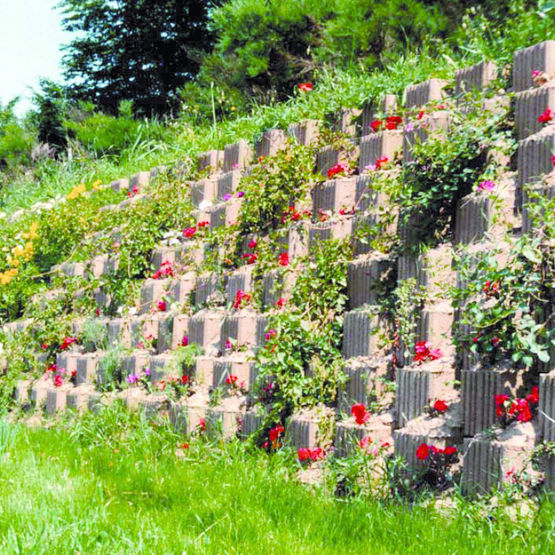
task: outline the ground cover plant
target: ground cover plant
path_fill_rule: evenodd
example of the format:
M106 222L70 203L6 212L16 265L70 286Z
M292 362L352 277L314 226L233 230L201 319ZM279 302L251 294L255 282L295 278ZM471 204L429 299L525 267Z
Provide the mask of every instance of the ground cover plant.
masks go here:
M213 444L202 439L186 438L170 430L161 420L152 425L139 416L115 407L95 415L68 420L45 430L0 421L0 547L8 553L317 553L421 553L429 550L438 553L509 553L525 549L530 553L546 553L555 541L554 506L546 501L531 511L507 512L501 497L487 508L484 503L472 504L456 498L443 509L436 509L423 498L412 505L399 505L356 497L345 503L321 486L306 487L291 478L299 463L287 448L274 457L239 443Z

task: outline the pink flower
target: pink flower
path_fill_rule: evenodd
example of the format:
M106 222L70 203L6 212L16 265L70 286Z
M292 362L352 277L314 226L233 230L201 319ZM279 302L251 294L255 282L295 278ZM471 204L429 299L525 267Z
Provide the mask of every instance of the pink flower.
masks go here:
M490 191L494 189L495 187L495 183L491 181L482 181L478 186L478 190L481 191Z
M188 238L192 238L195 234L197 229L195 228L197 227L188 227L190 228L186 228L183 232L184 237Z
M251 295L247 293L246 294L243 290L239 289L236 294L235 302L234 303L233 307L236 309L240 309L251 300Z
M277 334L275 330L271 329L265 335L265 339L268 341L274 337L276 337Z
M440 349L430 349L431 346L429 342L423 341L421 342L417 342L415 346L415 355L414 360L417 364L421 364L424 362L436 360L444 356Z
M277 302L276 301L276 306L280 309L282 309L284 307L285 303L286 302L284 298L279 298Z
M162 312L165 312L167 307L167 304L165 300L160 300L157 304L157 309Z
M358 446L364 451L366 451L367 448L370 444L371 446L372 441L370 436L365 436L358 442Z
M232 343L230 339L228 339L226 340L225 349L227 350L231 350L232 348Z
M239 198L241 198L245 196L245 192L243 191L239 191L236 193L236 197Z
M182 340L181 341L181 346L185 347L188 346L189 342L189 340L188 336L183 336Z

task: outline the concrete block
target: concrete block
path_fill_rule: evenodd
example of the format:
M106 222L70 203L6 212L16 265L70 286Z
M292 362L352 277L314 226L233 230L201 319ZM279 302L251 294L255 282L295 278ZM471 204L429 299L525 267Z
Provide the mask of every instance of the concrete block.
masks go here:
M235 143L226 146L224 151L223 172L229 172L236 169L244 169L252 163L253 153L252 148L246 140L240 140Z
M396 155L402 151L403 143L403 130L387 130L365 136L361 139L360 146L360 155L358 167L360 172L364 172L369 166L374 166L379 158L383 157L387 157L390 162L394 161Z
M223 300L223 293L225 285L225 278L215 273L208 273L198 277L192 296L193 305L197 308L219 300Z
M191 184L191 201L193 205L198 208L203 202L208 203L212 203L215 201L217 192L217 182L216 178L205 178Z
M216 192L216 200L228 200L227 196L232 195L238 190L242 175L242 170L232 170L223 174L219 177L217 181Z
M348 267L347 282L347 286L349 301L349 308L352 310L367 304L375 305L380 297L387 296L395 286L396 280L396 265L393 259L387 255L381 255L377 254L369 258L359 258L349 263Z
M361 116L361 128L360 135L363 137L374 133L371 127L371 125L378 115L383 114L393 114L397 109L397 96L389 94L384 96L379 104L375 106L374 102L368 102L364 105Z
M457 95L474 90L486 90L490 84L498 78L498 70L496 64L490 61L485 61L474 65L457 70L455 74L456 82L456 93Z
M387 195L373 187L375 176L370 173L365 175L360 175L356 177L356 186L355 201L357 213L365 213L370 210L376 215L381 211L388 211L392 209L391 203ZM387 171L388 176L394 177L396 171ZM381 176L387 172L380 172Z
M49 390L54 388L53 384L49 381L45 380L44 378L40 378L31 386L30 393L30 397L31 405L35 407L39 411L46 403L47 397L47 393Z
M418 320L417 324L416 337L417 341L428 341L435 347L441 347L443 354L451 354L453 350L451 342L451 331L454 320L454 309L449 301L444 301L425 307L422 311L421 316Z
M351 420L339 422L335 425L334 447L336 456L346 456L360 448L357 443L366 437L369 437L379 445L386 442L393 446L392 428L391 424L385 423L383 418L377 417L372 417L369 422L363 425L359 425Z
M552 157L555 152L555 126L549 126L541 131L519 142L517 157L518 173L518 183L521 187L527 183L533 183L539 181L543 177L552 173L554 168L553 164Z
M187 372L190 379L194 380L195 384L205 389L212 387L214 382L214 370L216 362L221 359L219 357L207 356L200 356L196 358L194 367Z
M237 292L241 290L244 292L252 292L254 288L254 266L248 265L240 268L230 273L226 280L225 293L228 306L232 306L236 299Z
M339 163L349 163L350 157L347 152L342 149L337 148L332 145L328 145L320 149L317 154L316 162L316 166L319 173L324 176L327 176L328 170Z
M56 356L56 366L60 372L64 369L66 377L70 377L73 373L77 371L77 366L79 358L82 356L79 352L65 351L67 352L58 353Z
M293 414L287 422L285 436L288 443L296 449L303 448L313 449L317 447L327 447L331 442L333 437L334 417L332 410L326 407L318 407L320 408Z
M535 86L533 72L537 71L552 76L555 72L555 41L549 40L526 48L515 51L513 59L513 90L516 92L524 91Z
M515 394L518 387L521 383L522 376L519 372L507 370L497 370L493 369L479 370L472 370L462 371L462 391L464 430L464 436L472 436L488 428L497 422L495 411L495 395L508 394Z
M190 303L191 297L196 285L196 274L193 272L187 272L187 273L173 279L170 283L167 295L170 302L185 305Z
M448 112L444 111L440 111L425 116L420 120L416 122L405 126L403 136L403 164L407 164L413 161L412 151L414 144L421 144L425 143L431 134L436 134L449 129L450 121L450 116Z
M214 150L209 150L211 151L204 152L198 155L197 160L197 167L199 172L206 172L209 176L219 172L223 164L224 156L224 151Z
M555 110L555 83L551 83L542 87L524 91L516 94L514 107L515 119L515 124L518 139L521 140L541 131L547 124L539 122L538 119L547 109Z
M205 419L208 405L208 396L204 393L197 393L186 399L182 399L177 402L170 404L170 419L173 425L176 430L186 434L190 434L200 429L202 423Z
M261 316L251 311L243 310L240 312L226 315L222 325L221 331L220 350L225 353L227 340L235 341L237 345L244 346L248 349L256 348L257 332L258 321L260 320Z
M95 383L98 363L100 355L99 352L93 352L80 355L77 360L76 369L76 386L90 385Z
M69 277L84 277L85 275L86 267L85 263L81 262L76 262L74 263L68 262L60 265L59 270L60 274Z
M122 380L125 384L128 375L138 375L146 369L149 368L151 356L147 351L137 351L133 354L128 356L122 357L121 365L122 373Z
M237 376L237 385L243 387L247 390L251 388L256 377L254 370L255 362L243 353L236 353L225 357L220 357L214 360L213 371L213 380L212 384L213 388L226 386L226 379L230 376Z
M226 440L236 436L240 430L244 409L242 406L242 399L238 397L228 397L218 406L208 408L206 412L206 432L207 436L213 439L220 438Z
M109 345L120 344L128 348L131 344L131 334L129 322L121 317L116 319L107 320L107 337Z
M170 282L170 280L146 279L141 288L139 314L145 314L152 310L157 310L157 305L167 293Z
M72 389L67 392L66 401L66 407L75 411L79 413L82 413L88 410L88 405L90 396L94 392L94 388L90 385L82 385Z
M276 270L273 270L264 275L262 282L262 297L261 301L264 309L268 309L275 308L277 301L281 298L287 299L290 295L295 282L295 277L292 272Z
M167 349L175 349L181 345L183 341L184 337L188 337L189 327L188 325L189 321L189 315L181 314L174 317L172 324L171 335L166 336L167 338L164 343ZM160 336L159 338L159 346L160 344ZM190 344L192 342L189 340Z
M255 155L256 158L275 156L278 152L287 146L287 137L285 132L280 129L271 129L263 133L260 141L256 144Z
M149 420L154 418L158 415L163 415L164 413L168 413L169 407L169 401L165 395L150 394L150 395L144 397L139 400L139 409L144 412L145 417Z
M25 407L29 405L30 401L30 393L32 382L31 380L19 380L15 386L15 400L20 406Z
M416 366L398 369L396 378L397 388L395 402L395 423L397 427L403 427L411 420L424 413L432 399L440 399L445 400L454 397L453 381L455 380L455 368L448 362L440 359L420 366Z
M342 240L351 237L353 230L353 223L354 219L351 217L341 217L341 218L310 225L309 230L309 251L313 252L318 248L318 244L329 239Z
M158 269L165 263L169 263L174 271L179 266L183 263L184 258L182 252L184 248L180 245L175 246L161 246L156 248L152 251L151 260L153 268Z
M421 83L408 86L405 90L405 108L409 109L422 107L433 101L441 101L445 96L444 88L448 82L440 79L431 79Z
M320 132L321 121L316 120L304 120L295 124L291 124L288 128L288 132L296 141L298 143L302 145L309 146L318 140Z
M117 271L119 266L119 260L116 258L106 254L107 255L100 255L93 258L90 262L89 266L89 270L92 274L94 278L98 278L104 275L108 275Z
M129 179L124 178L126 179L121 179L111 182L110 186L114 191L119 192L128 191L129 189Z
M289 257L291 260L298 257L302 257L308 255L308 224L302 223L299 225L283 229L278 232L277 237L281 252L288 252Z
M312 190L313 214L314 221L318 221L319 215L323 212L333 213L337 212L341 209L352 210L356 202L356 192L357 180L353 176L352 178L343 178L327 181L318 185Z
M142 171L134 175L130 180L129 187L131 191L134 187L138 187L140 189L146 186L150 183L150 171Z
M198 344L203 348L206 355L212 355L217 354L220 349L222 327L225 314L223 311L208 310L203 310L193 315L189 320L189 342Z
M48 389L46 398L46 402L45 411L49 416L53 416L57 413L61 412L65 410L67 405L67 393L72 387L65 386L57 387L56 388Z
M264 415L259 413L254 410L249 410L243 415L242 420L242 424L240 432L243 439L248 437L253 434L259 431L262 427L264 420Z
M380 335L380 327L378 319L374 311L368 309L363 310L357 310L345 313L343 328L344 334L342 351L344 358L361 357L365 357L377 355L379 351Z

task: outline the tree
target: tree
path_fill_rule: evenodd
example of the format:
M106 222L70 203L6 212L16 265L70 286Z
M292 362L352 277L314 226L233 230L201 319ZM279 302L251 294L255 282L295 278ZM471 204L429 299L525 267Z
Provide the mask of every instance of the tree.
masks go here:
M64 88L47 79L40 79L40 92L34 92L33 101L38 109L32 117L37 129L38 142L47 144L52 148L55 153L59 153L65 149L67 145L67 136L63 125L64 109Z
M74 99L91 101L105 111L115 114L121 101L132 101L136 109L149 115L163 113L175 108L179 102L178 89L198 73L202 54L212 46L212 36L207 27L208 13L214 2L199 0L61 0L59 6L63 13L63 25L65 30L76 33L77 38L65 47L66 53L64 57L65 77L69 81L68 95Z

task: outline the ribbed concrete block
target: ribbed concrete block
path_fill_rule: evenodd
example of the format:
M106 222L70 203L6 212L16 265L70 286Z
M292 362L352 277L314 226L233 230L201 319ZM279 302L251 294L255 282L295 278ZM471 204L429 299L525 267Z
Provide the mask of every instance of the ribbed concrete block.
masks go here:
M284 277L283 273L278 270L274 270L264 275L262 282L262 296L261 301L263 309L269 309L275 306L276 302L281 298L285 298L286 294L284 285ZM291 274L287 273L285 276L286 278Z
M76 262L74 263L68 262L60 265L59 270L60 275L64 275L68 277L82 277L85 275L86 267L85 263L81 262Z
M334 415L330 408L319 412L315 411L303 413L295 414L287 421L285 436L288 443L296 449L303 448L313 449L317 447L324 447L332 441L333 433Z
M220 348L221 334L224 317L223 311L203 310L192 316L189 320L189 342L199 344L204 350L205 354L210 355L217 354Z
M131 177L129 187L131 191L135 187L139 187L139 189L146 186L150 183L150 171L141 171Z
M555 152L555 126L549 126L541 131L519 142L517 158L518 172L518 184L522 186L527 183L533 183L538 181L543 177L552 172L554 168L552 160L552 157Z
M444 301L425 307L422 311L421 316L418 320L417 324L416 337L417 341L428 341L435 347L440 347L444 353L452 350L451 339L451 332L454 319L454 310L450 301Z
M149 420L159 415L168 414L169 404L167 397L163 395L151 394L145 397L144 397L139 400L139 409L143 412L145 417Z
M242 170L232 170L223 174L219 177L217 181L216 196L217 200L226 200L226 196L235 194L234 193L238 190L242 175Z
M353 359L346 364L344 369L347 379L345 385L340 388L338 392L338 405L340 412L349 413L352 405L360 403L368 405L375 399L382 401L386 398L384 379L389 376L389 370L386 360L372 358L370 359Z
M32 382L31 380L19 380L15 386L15 390L14 394L16 403L20 406L25 407L29 405L30 401L30 393Z
M221 404L215 407L208 408L206 412L206 432L207 436L213 439L220 438L225 439L229 439L237 435L241 427L244 410L242 406L242 399L237 397L230 397L223 400Z
M151 260L152 265L156 270L160 268L162 264L169 263L174 268L183 263L183 248L181 244L176 246L161 246L156 248L152 251Z
M243 415L242 422L241 430L240 430L242 438L246 438L251 435L259 431L263 425L264 419L264 415L259 413L254 410L250 410Z
M166 338L162 339L159 334L158 342L159 348L159 352L162 352L163 347L169 350L178 348L179 346L183 344L183 338L188 337L189 321L189 315L181 314L175 316L172 320L170 332L169 328Z
M220 349L223 353L226 349L226 343L228 339L234 341L239 345L252 349L257 347L257 330L258 322L262 316L252 312L242 311L235 314L227 315L223 322L221 333Z
M31 405L35 407L39 411L46 403L47 395L48 391L54 387L50 381L47 381L41 378L32 385L30 391L30 397Z
M555 110L555 84L550 84L543 87L520 92L515 95L515 124L518 139L522 140L542 130L546 124L538 121L539 116L543 114L547 109Z
M370 437L378 446L382 443L388 443L393 444L392 431L391 427L375 419L369 423L361 426L351 421L338 422L335 427L334 443L335 455L341 457L349 455L360 448L358 444L364 437Z
M214 150L209 150L211 151L204 152L199 155L197 159L197 167L199 172L207 172L208 176L219 172L223 164L224 155L224 151Z
M77 352L64 352L56 354L56 365L60 373L63 369L67 376L71 376L73 372L77 372L77 364L79 359L82 355Z
M237 385L244 386L247 390L251 388L254 383L256 376L254 369L255 365L254 361L250 359L242 353L237 353L228 357L218 358L214 360L213 373L213 380L212 385L214 388L219 387L225 387L226 383L226 379L230 376L237 376Z
M345 313L343 329L344 334L342 351L344 358L361 357L366 357L376 355L379 350L379 323L378 318L373 311L367 310L357 310Z
M190 379L194 380L195 384L205 389L212 387L214 380L214 370L215 364L219 359L219 357L205 356L200 356L195 359L195 363L193 369L187 369L185 373L189 376Z
M76 386L91 385L95 383L98 363L100 355L99 352L93 352L80 355L77 360L76 367Z
M243 169L250 165L253 157L253 152L249 143L245 140L240 140L235 143L226 146L224 151L223 172L229 172L238 169Z
M192 294L192 302L195 307L200 307L212 302L220 299L223 295L225 281L222 277L215 273L203 274L197 278L195 288Z
M278 152L286 147L287 143L287 137L285 132L280 129L271 129L263 133L260 140L256 145L255 154L256 158L275 156Z
M356 201L356 190L357 180L354 178L343 178L335 180L327 181L318 185L312 190L313 214L314 221L318 221L319 215L323 212L335 213L342 209L350 210L354 208Z
M124 178L126 179L122 179L116 180L111 182L110 186L114 191L119 192L128 191L129 189L129 179Z
M108 255L100 255L95 257L90 261L89 270L92 273L93 277L98 278L104 275L108 275L112 273L116 272L119 266L119 260Z
M143 316L129 318L129 327L131 335L131 348L136 349L141 349L145 348L145 343L154 342L158 339L159 321L166 313L159 312L159 313L150 314Z
M137 387L131 387L117 393L117 397L122 403L125 408L130 411L139 411L141 401L147 396L147 393L143 390Z
M551 184L546 184L541 183L537 184L528 184L522 192L523 199L522 204L522 229L523 233L527 233L533 231L536 225L542 225L544 212L543 208L533 206L541 199L552 200L555 196L555 186Z
M421 107L433 101L439 101L443 99L445 95L444 87L446 86L447 81L439 79L431 79L421 83L408 86L405 90L405 107L409 109Z
M344 217L334 220L329 220L321 223L313 224L309 228L309 251L313 253L321 242L331 239L340 240L346 239L352 236L354 219L351 217Z
M66 401L66 407L79 413L82 413L88 410L89 398L94 391L94 388L90 385L82 385L72 389L67 392Z
M228 305L233 305L236 299L236 296L239 290L246 292L252 292L254 288L254 266L248 265L240 268L229 275L227 279L226 288L225 286L226 301Z
M213 206L208 207L205 214L198 219L200 220L207 220L209 223L211 228L214 229L225 226L226 224L226 207L227 203L223 202L217 204Z
M455 242L459 244L467 244L480 241L490 234L493 238L499 236L502 232L510 229L517 223L513 214L516 200L516 192L515 187L501 191L489 193L485 192L469 195L460 200L457 210L455 225Z
M540 441L555 441L555 370L546 374L540 375L539 390L540 397L538 406L539 420L539 437Z
M198 208L203 202L210 203L215 202L217 191L217 180L214 178L205 178L193 183L191 186L191 201L193 205Z
M138 351L129 356L122 357L121 363L122 375L122 382L126 380L127 376L132 375L138 375L147 368L149 368L151 356L147 351Z
M391 206L388 196L384 193L377 190L373 185L375 177L371 174L361 175L356 177L356 192L355 194L357 213L364 213L370 210L377 215L380 211L393 210L396 209ZM386 174L393 178L396 172L394 171L388 171L386 172L380 172L380 176Z
M403 130L388 130L368 135L362 138L360 144L360 155L358 167L362 173L367 167L375 165L377 160L382 157L386 156L391 163L397 154L401 152L403 144Z
M550 40L532 46L527 48L515 51L513 59L513 88L515 92L519 92L534 87L533 72L537 71L548 74L550 76L555 73L555 41Z
M361 123L360 135L363 137L373 134L374 132L371 126L372 122L379 116L385 114L389 115L394 113L397 109L397 96L389 94L391 95L384 95L380 103L376 105L374 102L367 102L364 106L360 117Z
M299 257L306 256L308 253L308 226L304 224L280 230L277 236L277 240L280 246L280 250L283 252L288 252L289 258L292 259Z
M202 422L205 418L208 401L206 394L202 393L197 393L186 399L181 399L178 401L170 404L170 420L176 431L186 434L190 434L198 430Z
M146 279L141 288L139 314L145 314L152 310L156 310L158 302L162 300L167 293L170 284L169 280Z
M365 214L356 216L353 221L353 237L352 241L353 247L353 256L356 257L371 253L373 250L370 239L374 238L376 228L379 224L379 220L377 215L373 213L367 213Z
M187 273L176 278L171 281L169 287L167 295L169 300L172 302L182 304L189 304L191 299L191 293L195 290L196 282L196 274L193 272L187 272Z
M495 411L495 395L508 394L514 394L521 379L518 372L504 371L499 371L492 369L478 370L462 371L462 394L464 421L464 436L472 436L493 425L497 421Z
M240 213L244 198L234 198L225 203L225 226L233 226L237 225L239 218Z
M350 108L343 108L337 113L332 115L331 129L336 132L343 133L352 137L357 136L357 120L360 116L362 112L360 109Z
M367 304L377 304L378 298L389 294L396 283L396 266L393 259L386 255L375 255L373 257L355 260L348 265L347 286L349 301L349 308L352 310Z
M291 124L288 128L288 132L299 144L307 146L315 142L319 138L321 122L317 120L304 120L295 124Z
M449 364L442 364L440 360L420 367L411 367L398 369L396 379L397 388L395 402L395 423L397 427L403 427L411 420L424 413L432 399L445 399L453 396L453 388L452 383L455 378L455 368Z
M109 345L121 344L126 347L130 347L131 343L131 332L129 322L122 318L108 320L107 325L107 336Z
M66 386L56 387L47 391L45 411L48 415L52 416L56 414L65 410L67 405L67 395L69 388Z
M181 378L181 374L176 367L172 353L165 353L159 355L151 356L148 367L150 371L150 380L154 383L167 379L168 377Z
M417 122L405 126L403 136L403 164L407 164L413 161L412 150L415 144L421 144L425 143L430 135L439 133L441 131L448 131L450 123L450 116L448 112L440 111L425 116Z
M496 64L490 61L485 61L475 65L457 70L455 74L456 80L456 95L473 90L485 90L492 82L496 80L498 76L498 72Z
M316 164L318 172L322 175L326 176L329 169L338 164L348 162L348 159L343 151L330 145L328 145L318 151Z

